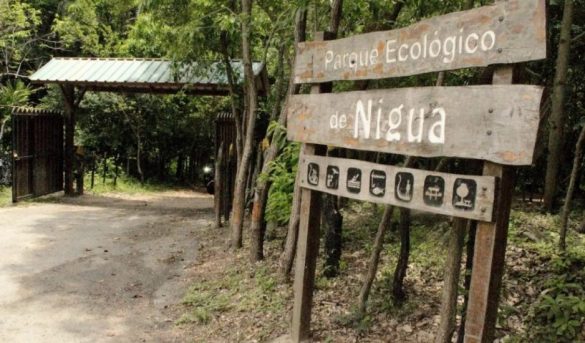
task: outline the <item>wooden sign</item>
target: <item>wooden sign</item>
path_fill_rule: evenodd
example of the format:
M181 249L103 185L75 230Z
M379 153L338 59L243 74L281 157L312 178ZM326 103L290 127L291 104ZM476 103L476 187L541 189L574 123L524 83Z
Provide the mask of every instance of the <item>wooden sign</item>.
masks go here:
M391 31L370 33L332 41L318 41L299 43L295 69L295 83L317 83L338 80L351 80L374 79L407 76L424 73L500 64L516 63L537 60L546 58L546 29L545 0L510 0L499 2L493 5L462 12L458 12L428 19L408 27Z
M302 155L300 163L300 177L301 187L353 199L386 204L433 213L484 221L492 221L493 207L495 195L495 178L486 176L471 176L450 174L377 164L355 160L343 159L310 155Z
M427 157L451 157L481 159L507 165L531 165L539 123L539 111L543 89L535 86L486 86L409 88L329 94L294 95L287 106L288 116L288 140L314 144L331 145L346 148Z

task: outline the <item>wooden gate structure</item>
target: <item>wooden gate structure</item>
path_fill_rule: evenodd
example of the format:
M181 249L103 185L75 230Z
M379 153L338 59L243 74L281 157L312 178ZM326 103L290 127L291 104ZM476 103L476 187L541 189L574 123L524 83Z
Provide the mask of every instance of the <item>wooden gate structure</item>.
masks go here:
M464 341L470 343L493 341L506 246L508 225L514 181L514 166L531 165L540 118L541 86L513 85L514 63L546 59L546 8L544 0L501 0L492 5L431 18L398 30L371 33L330 41L327 33L318 34L312 42L301 43L297 48L294 82L313 84L311 94L293 96L288 105L288 139L303 143L299 163L301 195L301 217L297 248L294 288L295 293L290 339L294 343L310 340L310 322L316 263L319 245L321 192L330 194L478 221ZM492 86L406 88L330 94L333 81L393 78L465 68L483 67L496 64ZM483 160L483 176L458 175L369 163L355 160L324 157L327 146L421 157L445 157Z
M159 94L174 94L180 92L196 96L229 96L230 88L223 63L212 63L204 68L195 63L176 63L168 60L136 58L63 58L55 57L29 77L33 84L54 84L60 87L65 102L64 117L65 124L64 185L65 195L74 196L74 136L77 112L86 91L99 92L114 92L132 94L138 93ZM265 64L254 62L253 69L259 96L266 96L269 91L269 82ZM231 65L236 81L242 83L244 67L242 61L232 61ZM229 211L229 205L225 204L225 210ZM223 184L230 185L229 179Z
M13 156L13 176L12 199L14 203L24 199L45 195L63 190L63 118L61 113L28 108L16 108L12 114Z
M230 216L237 169L236 144L236 127L235 120L232 114L228 112L223 112L217 115L215 123L216 134L215 135L216 167L222 170L216 170L217 175L222 175L220 182L216 182L215 196L219 198L218 207L215 211L228 222Z

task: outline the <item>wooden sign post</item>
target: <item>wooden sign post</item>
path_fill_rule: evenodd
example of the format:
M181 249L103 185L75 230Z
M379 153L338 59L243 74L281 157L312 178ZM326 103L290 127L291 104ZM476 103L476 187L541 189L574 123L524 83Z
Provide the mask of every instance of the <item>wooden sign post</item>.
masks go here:
M295 71L296 83L314 83L341 80L358 80L408 76L431 72L507 63L495 70L493 85L485 86L409 88L328 94L331 84L313 86L311 94L294 96L288 104L288 139L303 143L299 165L300 178L297 185L302 191L301 215L294 286L295 297L291 331L292 342L310 341L310 321L316 262L319 245L320 203L319 192L479 221L464 339L466 343L486 343L493 340L505 254L508 225L514 181L514 166L531 165L540 117L541 87L512 84L514 64L546 58L546 20L544 0L505 0L493 5L432 18L399 30L371 33L328 42L322 33L315 41L298 45ZM327 145L362 150L426 157L472 158L485 161L483 176L473 176L438 173L323 156Z
M316 264L319 249L321 208L321 198L319 193L309 189L301 188L301 213L297 243L294 285L294 304L292 317L291 338L293 342L303 342L310 339L310 323ZM302 156L321 156L326 154L326 146L303 143L301 150ZM331 84L318 84L311 87L311 94L317 94L331 92ZM315 41L325 41L328 37L328 33L320 32L315 35Z

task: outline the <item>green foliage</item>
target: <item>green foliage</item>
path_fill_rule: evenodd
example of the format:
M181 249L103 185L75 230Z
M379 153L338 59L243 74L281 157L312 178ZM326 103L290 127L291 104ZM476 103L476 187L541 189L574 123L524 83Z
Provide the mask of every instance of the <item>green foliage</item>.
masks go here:
M261 175L262 178L267 178L272 184L269 194L266 211L266 220L276 222L282 225L288 223L291 213L291 208L293 197L295 178L297 173L300 145L296 143L290 143L284 147L280 155L270 165L267 175ZM275 133L275 137L280 134Z
M554 274L544 282L544 288L537 301L530 309L530 327L529 334L530 338L536 341L565 342L575 342L585 340L583 333L585 321L585 258L578 255L569 254L562 256L556 256L551 263Z
M7 73L20 74L23 63L31 58L28 54L34 45L32 41L36 34L37 27L40 23L40 11L34 8L30 5L24 2L12 0L1 0L0 5L0 73Z
M137 8L136 1L98 0L77 0L68 3L64 15L58 15L54 22L53 31L59 36L60 40L66 47L84 55L93 56L115 57L121 55L123 44L130 26L135 19Z
M9 205L10 204L12 200L12 196L11 189L10 187L6 187L0 186L0 207L4 207Z
M251 278L249 273L243 273L235 267L222 273L223 277L204 280L193 285L187 292L182 302L189 310L176 324L182 324L191 323L206 324L223 313L228 311L247 312L254 310L259 310L265 313L280 311L284 308L285 299L279 296L279 292L277 280L266 267L261 266L249 271L253 274Z
M19 80L15 81L9 81L4 85L0 85L0 121L9 115L14 107L23 106L28 102L28 99L32 92L30 87L26 86L22 81Z
M18 79L17 81L9 81L4 85L0 85L0 156L3 156L2 152L9 150L7 147L9 146L9 135L4 135L8 130L11 111L16 107L25 105L28 101L28 99L32 92L30 88Z
M96 175L95 180L94 188L88 189L91 182L91 174L86 174L84 181L87 191L97 195L101 194L112 193L139 194L154 193L167 190L172 187L166 184L150 182L142 183L138 180L132 177L127 176L123 174L118 177L114 184L114 178L109 174L104 183L101 175Z

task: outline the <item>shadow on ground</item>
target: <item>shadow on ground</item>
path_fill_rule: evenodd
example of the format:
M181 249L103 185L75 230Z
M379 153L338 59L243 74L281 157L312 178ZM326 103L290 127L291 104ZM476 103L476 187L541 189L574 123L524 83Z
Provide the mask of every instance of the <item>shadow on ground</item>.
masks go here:
M196 233L213 225L212 198L206 195L190 192L167 192L144 196L85 196L77 198L53 198L10 208L0 209L0 304L0 342L181 342L185 339L174 323L176 319L175 307L180 301L187 286L189 267L196 263L197 251Z

